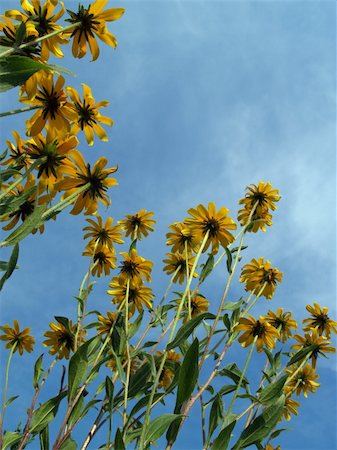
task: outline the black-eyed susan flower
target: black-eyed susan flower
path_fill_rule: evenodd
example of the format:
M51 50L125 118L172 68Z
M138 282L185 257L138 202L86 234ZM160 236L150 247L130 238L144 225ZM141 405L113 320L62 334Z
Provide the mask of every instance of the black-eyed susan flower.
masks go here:
M70 150L74 150L78 144L78 139L73 134L64 134L61 132L54 133L56 132L48 126L46 136L40 133L27 141L24 148L26 153L30 157L32 161L39 161L40 163L37 168L38 172L38 177L43 190L47 188L50 193L53 194L55 189L55 184L62 179L63 173L63 168L65 168L65 161Z
M93 259L93 263L92 267L91 272L93 276L101 277L104 271L104 275L109 275L112 269L116 268L116 261L117 259L115 255L115 251L105 245L98 245L91 243L86 246L86 250L83 254L83 256L88 256Z
M71 24L75 24L74 28L64 34L73 38L72 51L74 57L81 58L87 54L87 43L89 47L91 53L93 61L97 59L99 55L99 48L96 40L96 36L105 43L115 48L117 45L117 41L114 35L109 32L105 23L109 21L114 21L118 19L124 14L125 10L124 8L113 8L102 11L108 0L97 0L86 8L80 4L78 8L78 12L67 10L70 15L70 19L65 20Z
M72 128L72 132L76 134L80 131L84 132L88 145L92 146L94 142L94 133L103 141L108 142L108 137L104 129L100 124L101 123L109 126L113 126L113 120L106 116L102 116L99 111L99 108L108 106L109 102L107 100L96 103L91 91L90 87L83 83L82 82L83 90L83 100L81 100L77 91L71 87L66 88L67 92L73 103L70 107L71 111L69 115L73 123Z
M183 254L187 248L187 252L197 252L198 248L200 244L200 239L196 237L195 233L193 233L192 229L188 228L185 223L181 222L176 222L168 227L173 231L166 234L167 239L166 244L172 246L172 253L179 252Z
M83 228L83 231L89 231L84 235L84 239L90 238L90 244L95 244L108 246L111 251L114 247L113 243L114 244L123 244L122 233L120 225L112 225L113 221L112 216L107 218L104 225L101 216L97 214L95 217L96 223L94 219L85 219L90 225Z
M122 286L129 280L132 283L142 283L143 278L150 283L151 279L151 274L153 263L137 254L137 250L133 248L130 253L124 252L120 252L124 259L119 267L120 268L119 281Z
M55 23L64 15L64 7L62 2L59 3L58 0L46 0L42 6L40 0L31 0L31 4L28 0L22 0L21 4L23 12L16 10L9 10L5 12L6 16L28 24L30 28L34 27L39 37L61 30L62 26ZM50 52L57 57L62 58L63 54L60 48L60 44L65 44L69 41L60 34L57 34L41 42L41 58L45 61L48 61ZM55 14L53 14L55 9L59 4L62 8Z
M29 96L21 97L21 101L30 105L38 108L32 117L26 121L27 129L27 134L30 136L34 136L40 133L48 121L50 127L59 131L65 132L70 132L69 114L71 112L65 91L63 89L65 79L60 75L54 85L53 74L47 74L47 75L38 79L37 84L38 85L36 95L32 98L27 97Z
M186 224L200 241L201 242L205 237L208 232L208 238L203 248L203 252L205 252L211 244L212 246L212 252L217 253L220 243L223 247L227 247L236 238L227 230L234 230L238 227L233 220L228 215L229 210L222 206L217 212L215 203L210 202L207 209L204 205L200 204L195 208L189 208L188 213L193 217L185 219Z
M101 324L97 326L97 331L99 335L103 335L104 334L108 335L112 332L111 331L115 325L117 319L118 313L114 312L107 312L107 316L106 317L102 315L98 314L97 318L100 323Z
M298 335L294 335L294 339L300 343L299 344L295 344L290 347L298 351L308 346L314 345L315 347L312 352L311 356L312 360L312 366L315 370L318 356L319 355L325 356L325 353L335 353L336 351L335 347L330 346L331 342L327 340L326 336L320 336L317 329L313 329L308 333L303 336Z
M239 201L239 204L244 204L245 208L251 211L255 204L258 208L265 208L273 210L277 209L275 203L279 201L281 197L280 197L278 189L273 188L270 182L266 182L260 181L258 185L252 184L246 187L247 192L244 198Z
M297 323L292 317L292 312L283 312L283 308L278 308L275 314L270 309L264 317L271 325L279 331L280 335L280 339L284 344L288 338L292 336L291 328L297 329Z
M209 306L209 302L204 296L199 293L196 294L192 295L190 301L189 298L185 300L183 309L184 319L184 323L186 323L189 319L189 312L192 319L203 313L208 311ZM175 300L178 305L181 301L181 298L179 298Z
M14 348L13 352L18 351L21 356L25 350L30 354L33 350L33 346L35 343L34 337L29 334L31 330L30 328L26 328L20 331L18 320L14 320L14 326L12 327L8 324L1 326L0 325L0 329L4 334L0 336L0 340L7 341L5 348Z
M57 355L57 359L69 359L70 353L74 351L75 343L75 338L78 324L73 325L70 319L67 329L63 324L59 323L55 323L51 322L50 325L51 331L47 331L43 334L47 339L42 342L45 347L51 347L49 351L50 355ZM78 342L80 343L84 342L84 337L87 331L81 329L78 334Z
M60 191L65 191L64 198L68 197L84 186L88 187L79 194L71 211L71 214L77 215L85 208L85 214L96 214L98 207L98 200L108 207L111 201L106 192L108 188L118 184L115 178L110 177L111 174L117 171L117 167L105 168L108 161L105 157L99 158L92 169L89 163L86 163L80 152L76 151L70 151L68 155L67 166L63 171L66 175L64 179L57 183L56 188Z
M162 269L169 275L177 272L173 279L174 283L178 282L179 284L183 284L188 272L190 275L192 270L195 259L196 256L188 255L188 264L186 261L185 254L181 254L178 252L173 253L168 253L167 258L162 261L166 264ZM195 271L192 277L197 277L198 275Z
M253 343L257 336L256 344L256 348L259 353L263 350L264 345L271 349L275 347L275 339L279 339L279 332L262 316L260 316L259 320L255 320L255 318L248 314L248 318L244 317L239 319L239 324L235 326L234 331L243 331L244 333L239 337L238 341L241 343L242 347L247 347Z
M300 402L293 400L290 396L292 392L292 388L288 386L284 386L284 394L286 395L284 408L281 420L283 416L287 421L291 421L291 414L298 416L298 409L300 405Z
M243 266L240 278L240 282L246 283L245 290L247 291L251 291L255 294L258 294L263 287L263 289L260 295L266 297L267 299L271 299L274 293L277 283L281 282L282 280L283 273L276 268L272 268L270 261L259 258L257 259L253 258L250 263Z
M320 335L325 334L327 338L330 338L331 332L337 333L337 322L329 318L328 314L328 307L323 307L321 308L319 304L315 303L313 306L309 305L306 306L307 311L311 314L312 317L303 320L303 324L308 324L302 329L305 331L309 331L312 329L316 329Z
M129 310L132 315L137 307L138 312L141 313L144 307L151 309L152 307L152 300L154 296L151 288L144 285L139 280L134 282L129 283L128 296ZM122 282L118 277L113 277L109 285L110 289L106 292L113 297L112 302L115 304L123 305L125 303L127 292L127 281Z
M321 385L316 381L319 377L316 373L314 367L313 369L309 363L302 368L300 370L298 365L294 365L285 370L287 374L288 372L290 381L286 383L286 387L290 389L290 392L295 392L298 397L303 391L303 395L307 398L308 394L308 391L315 393L317 388Z
M20 137L19 133L14 130L12 133L15 140L15 144L8 140L6 140L7 147L10 152L7 159L0 164L6 166L11 165L15 165L26 168L26 169L30 166L31 162L29 155L26 152L24 147L26 142Z
M126 219L119 221L125 232L125 236L128 237L130 234L132 240L136 238L140 241L143 237L147 237L150 232L154 231L153 225L157 222L151 218L154 214L153 212L149 212L144 209L142 209L135 214L131 215L125 215Z
M4 47L16 48L23 44L27 44L33 41L38 37L38 33L35 28L32 22L25 22L25 32L21 35L21 39L18 40L19 35L18 33L18 29L20 25L13 23L9 18L2 16L3 23L1 20L0 23L0 32L3 33L0 37L0 45ZM30 57L36 56L40 54L40 49L38 45L31 43L33 44L24 47L13 52L15 54L19 54L23 56Z
M256 233L260 230L264 232L266 231L266 226L272 226L272 215L269 213L267 208L263 207L257 207L252 214L252 210L247 208L241 209L238 213L238 220L242 226L247 225L249 220L250 224L247 228L247 231Z
M160 375L159 382L159 387L166 389L171 385L175 374L175 369L180 363L181 358L181 354L176 352L173 350L169 350L167 354L165 364ZM163 352L157 350L156 355L156 362L155 362L157 369L159 369L160 363L163 356Z

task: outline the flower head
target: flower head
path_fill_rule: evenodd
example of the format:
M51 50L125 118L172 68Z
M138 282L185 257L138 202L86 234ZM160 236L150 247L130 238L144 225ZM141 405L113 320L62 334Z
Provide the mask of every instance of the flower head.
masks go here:
M105 245L98 245L93 243L89 243L86 247L86 251L83 252L83 256L90 256L93 260L93 264L91 272L94 277L95 275L101 278L103 271L105 275L109 275L112 269L116 268L116 260L115 251Z
M47 339L42 342L45 347L51 347L49 351L50 354L53 355L57 354L58 359L63 359L61 358L69 359L70 352L74 351L75 341L75 337L77 329L77 324L73 325L71 320L69 320L68 327L60 323L55 323L51 322L50 325L51 331L47 331L43 334ZM84 341L85 330L81 329L78 334L79 341L80 343Z
M70 18L65 20L76 25L72 30L64 32L66 35L70 34L73 39L72 52L74 57L81 58L87 53L87 45L88 43L92 55L93 61L97 59L99 55L99 48L96 40L96 36L105 43L115 48L117 45L117 41L114 35L109 32L106 25L106 21L113 21L118 19L124 14L125 10L124 8L113 8L102 11L108 0L97 0L86 9L83 5L79 5L78 12L68 11Z
M243 317L239 319L239 324L235 326L234 331L244 331L244 333L240 336L238 340L242 345L242 347L247 347L253 343L256 337L256 348L259 353L263 350L263 346L265 345L269 348L275 348L275 339L279 338L279 332L262 316L260 316L259 320L255 320L251 315L247 314L249 318Z
M119 280L122 287L128 279L132 283L142 282L142 277L149 282L151 281L151 274L153 263L137 254L137 249L133 248L130 253L124 252L120 252L124 259L119 267L120 271Z
M327 338L319 335L317 328L312 329L310 333L307 333L303 336L298 335L294 335L294 339L298 341L300 344L295 344L290 347L298 351L304 348L308 347L312 345L314 346L311 356L313 369L315 370L318 356L319 355L325 356L325 353L335 353L336 351L335 347L330 346L331 342L327 340Z
M227 230L234 230L238 227L233 220L228 215L229 210L227 208L221 207L217 212L215 203L211 202L206 210L204 205L199 205L195 208L188 209L188 213L193 217L185 219L186 224L201 242L205 237L208 234L207 240L202 252L205 252L211 244L213 253L217 253L220 243L223 247L227 247L230 243L234 241L234 236Z
M241 274L240 278L240 282L246 282L245 291L251 291L255 294L258 294L262 288L261 296L265 296L267 299L271 299L274 293L277 283L282 281L282 273L276 268L272 268L270 262L266 261L262 258L257 259L253 258L249 264L244 265Z
M131 239L136 239L141 240L143 236L147 237L150 232L154 231L153 225L157 222L151 218L154 214L153 212L149 212L144 209L142 209L135 214L131 215L125 215L126 219L119 221L119 222L125 231L126 238L131 234Z
M38 37L38 33L34 26L31 22L27 22L23 25L22 23L18 25L13 23L9 18L2 16L3 21L4 22L0 21L0 32L4 33L0 37L0 45L6 47L10 47L14 49L18 47L23 44L27 44L33 41ZM32 44L16 50L13 54L19 54L22 56L30 57L31 58L40 54L40 50L37 45L32 43ZM18 33L18 28L24 26L25 30L23 34Z
M99 335L105 334L108 335L110 334L112 329L115 325L117 319L118 313L114 312L107 312L107 317L103 316L99 314L97 317L100 323L101 324L97 326L97 331Z
M107 208L111 202L106 192L108 188L118 184L116 179L109 176L117 171L117 167L105 168L108 161L105 157L99 158L92 169L89 163L86 163L80 152L74 150L69 152L67 162L67 168L63 169L66 175L64 179L57 183L56 189L66 191L64 197L66 198L81 188L88 187L78 195L71 213L75 215L80 213L84 208L86 214L96 214L98 207L98 200L100 200Z
M327 338L330 338L331 332L337 333L337 322L329 318L328 314L328 308L326 307L321 308L319 304L315 303L313 306L309 305L306 306L307 311L313 316L309 318L304 320L303 319L303 324L308 324L302 329L305 331L309 331L312 329L317 329L319 335L325 334Z
M7 146L10 151L9 158L0 164L5 166L13 164L26 169L30 166L31 162L29 155L25 151L25 141L22 140L18 132L14 130L12 133L15 139L15 144L8 140L6 142Z
M284 386L284 392L286 396L284 408L282 416L283 417L288 421L292 420L291 419L291 414L292 414L297 416L298 414L297 408L298 409L300 405L300 403L299 402L290 398L290 396L292 392L292 388L288 386Z
M177 252L173 253L166 254L168 258L162 261L167 264L163 269L168 275L177 272L173 279L174 283L178 282L179 284L183 284L186 276L187 278L187 273L191 273L194 263L195 257L191 255L188 255L188 264L186 261L185 255ZM198 275L195 271L192 277L197 277Z
M243 204L245 208L251 211L255 204L257 204L257 208L262 208L274 210L276 209L275 203L279 201L281 197L280 197L278 189L273 188L270 182L265 183L261 181L257 184L259 185L252 184L246 188L247 192L244 198L239 201L239 204Z
M152 309L152 300L154 296L150 287L144 286L138 279L134 282L129 283L128 298L129 307L129 311L133 314L136 308L140 314L143 310L144 305L147 309ZM110 289L106 292L113 297L113 303L123 305L125 301L127 293L127 282L123 282L117 277L113 277L109 285Z
M5 348L14 348L13 352L18 351L21 356L25 350L30 354L33 350L33 346L35 343L34 337L29 334L31 330L30 328L26 328L20 331L18 320L14 320L14 327L12 327L8 324L1 326L0 325L0 329L4 334L0 336L0 340L7 341Z
M289 312L283 312L283 308L278 308L276 313L269 310L267 315L263 317L275 328L279 331L280 335L280 339L284 344L288 338L292 335L291 328L297 329L297 322L291 318L293 313Z
M286 387L290 389L291 392L296 391L296 395L300 395L301 391L303 394L307 399L308 391L315 393L317 388L321 385L314 380L317 380L319 376L315 373L315 369L311 367L309 363L299 370L297 365L294 365L285 371L289 374L290 379L291 378Z
M160 375L159 387L166 389L171 385L175 374L175 369L179 364L181 358L181 354L177 353L173 350L169 350L166 358L164 366ZM156 366L158 370L159 368L160 362L164 352L158 351L156 353Z
M167 239L166 244L168 245L172 245L172 253L179 252L183 254L187 248L187 252L197 251L200 244L200 240L196 237L195 233L182 222L178 222L168 226L173 231L166 234Z
M90 219L85 219L90 225L83 228L83 231L89 231L84 235L84 239L91 238L90 244L98 243L100 245L105 245L111 250L114 248L113 243L123 244L121 228L119 225L112 226L113 218L108 217L104 225L103 224L101 216L97 214L95 217L97 221Z
M264 233L266 230L266 226L272 226L272 215L268 211L267 207L256 207L252 214L252 210L246 208L239 210L238 215L238 220L242 226L247 225L249 220L250 224L247 228L247 231L256 233L261 229Z
M67 86L67 91L73 103L71 106L71 111L69 115L73 122L72 130L76 135L80 130L84 132L88 145L92 146L94 142L94 133L104 142L108 141L107 135L104 129L100 124L101 123L110 126L114 125L112 119L106 116L102 116L99 111L99 108L107 106L110 101L103 101L96 103L91 91L90 87L83 83L82 82L83 90L83 100L81 100L77 91L73 88Z
M189 306L189 299L186 299L184 303L183 311L184 317L184 323L186 323L189 319L189 311L191 314L191 319L192 319L203 313L208 311L209 306L209 302L204 296L199 293L193 295L191 295L190 304ZM181 301L181 298L179 298L175 300L178 305Z

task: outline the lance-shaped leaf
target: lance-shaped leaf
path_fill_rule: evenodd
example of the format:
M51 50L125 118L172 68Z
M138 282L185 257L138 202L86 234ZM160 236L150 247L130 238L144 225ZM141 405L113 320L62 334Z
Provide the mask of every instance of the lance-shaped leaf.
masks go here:
M122 434L119 428L117 428L117 429L114 442L114 449L117 450L125 450L125 445L123 439Z
M140 314L139 314L135 321L130 325L129 334L129 336L130 338L134 336L137 332L141 324L143 317L143 312Z
M289 376L285 375L284 376L272 383L265 387L261 392L259 396L259 402L260 402L265 405L271 405L275 403L275 400L279 398L281 393L283 392L283 388L286 381L288 377Z
M199 315L193 319L189 321L178 330L175 337L172 342L167 345L167 350L173 349L173 348L178 346L189 337L195 328L200 324L202 320L213 319L215 318L215 315L207 312Z
M177 419L182 417L182 415L172 414L164 414L151 421L146 431L145 436L145 447L152 442L153 443L162 436L171 423Z
M248 427L244 429L235 445L231 450L238 450L249 446L255 443L259 443L268 436L273 430L277 424L283 412L285 401L285 396L281 395L274 403L274 404L266 408Z
M18 432L7 432L9 431L5 432L3 437L1 450L5 450L21 440L23 436Z
M113 402L114 386L110 377L106 376L105 383L105 388L107 400L107 405L108 411L111 411L113 406Z
M68 382L68 398L69 402L75 397L78 389L80 385L84 380L86 378L88 365L87 354L87 347L80 346L71 358L69 363Z
M33 387L36 389L38 386L40 379L44 372L42 365L43 354L42 353L38 359L37 359L35 364L34 366L34 370Z
M232 271L232 262L233 260L231 251L226 247L225 249L227 257L226 266L227 264L227 269L228 273L231 273Z
M179 372L178 386L175 413L180 412L180 409L184 402L189 399L196 385L199 373L198 363L199 361L199 342L197 337L190 346L185 356Z
M69 436L62 444L59 448L61 449L59 450L77 450L77 445L75 441Z
M23 191L18 195L9 195L2 199L0 205L0 216L4 216L13 213L17 212L19 210L20 206L24 204L28 198L34 194L37 188L37 186L33 186L33 187L27 190L28 191ZM16 172L15 170L14 173Z
M199 279L199 283L202 283L212 271L214 267L214 256L211 252L211 255L210 253L206 262L203 266L203 268L200 274Z
M49 442L49 426L47 425L39 434L40 446L40 450L48 450L50 449Z
M214 399L211 408L209 419L209 426L207 442L209 442L212 435L215 430L224 416L223 415L223 404L221 396L217 394Z
M29 57L13 55L8 57L0 58L0 92L3 92L12 88L18 86L22 84L31 76L36 72L43 69L47 69L48 66L30 58Z
M44 403L34 412L33 417L30 428L30 433L34 434L38 433L44 429L55 417L60 403L65 396L66 396L66 392L63 392L58 395L50 399Z
M235 363L231 363L228 365L223 369L218 372L218 375L222 376L226 376L230 378L237 384L239 381L241 377L242 373L238 367ZM242 385L245 385L249 384L249 380L244 376L242 380Z
M128 396L129 398L133 398L140 395L144 390L147 386L147 382L149 379L151 375L151 367L149 363L146 363L140 367L130 378Z
M227 450L230 441L231 435L232 432L236 424L235 420L232 422L223 429L215 440L213 441L212 450Z
M303 348L294 354L290 360L287 364L287 366L289 366L303 360L306 356L314 351L317 347L316 343L308 346Z
M12 274L15 269L19 254L19 245L15 244L10 257L6 271L0 280L0 290L1 290L5 282Z

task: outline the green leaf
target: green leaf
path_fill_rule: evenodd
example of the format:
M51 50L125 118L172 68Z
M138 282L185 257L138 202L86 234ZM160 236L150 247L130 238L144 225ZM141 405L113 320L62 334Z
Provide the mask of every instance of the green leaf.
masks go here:
M223 306L223 310L234 311L240 308L242 304L242 300L241 299L236 302L225 302Z
M130 412L128 416L127 425L135 418L137 413L142 409L146 407L150 399L151 395L152 394L147 394L147 395L141 398L134 406ZM155 393L153 399L153 403L157 402L160 398L164 398L166 394L164 393Z
M291 431L291 429L289 428L282 429L284 428L276 430L272 433L271 432L270 439L273 439L277 437L284 431Z
M6 408L14 401L19 397L18 394L17 396L13 396L9 398L6 402L5 407Z
M180 369L179 374L177 396L176 402L175 413L180 412L180 408L186 400L188 400L194 389L198 379L199 371L198 365L199 359L199 342L197 337L190 346L185 356Z
M110 411L113 407L113 403L114 385L110 377L108 376L106 376L105 383L105 388L106 394L108 401L108 410Z
M13 213L19 210L20 206L24 204L28 198L32 196L35 192L37 188L37 186L33 186L33 187L27 190L28 191L23 191L18 195L9 195L2 199L0 205L0 215L3 216ZM13 171L16 172L18 171Z
M235 420L232 422L223 429L219 434L217 438L213 441L212 450L226 450L228 447L230 441L231 435L232 432L236 424Z
M211 408L209 419L209 426L207 442L209 442L212 435L215 430L224 416L223 415L223 405L221 397L218 393L215 397L213 402Z
M232 363L228 365L223 369L218 372L218 375L222 376L226 376L230 378L237 384L239 381L242 373L238 367L235 363ZM249 384L249 383L248 379L244 376L242 380L242 385L244 386Z
M210 253L206 262L203 266L203 268L200 274L199 279L199 283L202 283L208 276L212 271L214 267L214 256L211 252L211 255Z
M313 344L300 350L296 353L295 353L287 364L287 367L291 366L291 365L303 360L306 356L314 351L317 347L317 345L315 344Z
M19 245L15 244L8 262L7 270L6 271L0 280L0 290L1 290L5 282L12 274L15 269L19 254Z
M84 380L86 376L87 372L88 365L87 350L87 346L81 345L73 355L70 360L69 364L68 381L68 398L69 402L75 397L78 389L80 385Z
M149 380L151 373L151 367L149 363L145 363L133 374L132 374L130 378L129 387L128 398L133 398L141 394L143 391L147 386L147 381Z
M75 450L77 449L77 445L75 441L69 436L62 444L60 448L60 450Z
M18 46L22 44L26 36L26 24L23 22L22 21L16 30L15 38L15 42L17 46Z
M119 428L117 428L116 435L115 434L114 449L117 450L125 450L125 445L123 439L122 434Z
M223 322L227 330L230 331L231 327L231 322L227 313L225 313L222 320L223 320Z
M82 393L81 395L73 408L69 416L67 424L68 423L71 427L71 425L75 424L82 415L84 407L84 396Z
M283 412L285 401L285 396L281 395L274 403L274 404L266 408L248 427L244 429L235 445L231 450L239 450L255 443L260 442L264 439L270 434L277 424Z
M131 324L129 331L129 338L133 337L137 332L141 324L143 317L143 312L140 314L139 314L135 321Z
M120 358L115 352L113 349L114 348L111 348L111 352L115 363L116 364L116 368L121 382L124 383L125 381L125 377L122 362Z
M34 434L38 433L44 429L48 423L52 421L56 415L59 405L62 400L66 395L66 392L63 392L58 395L50 399L44 403L34 412L33 417L30 428L30 433Z
M29 215L23 223L12 232L6 240L2 242L1 246L9 246L13 245L17 243L23 239L28 235L36 228L37 228L42 224L41 219L42 215L45 211L47 209L47 205L43 205L35 208L33 212Z
M259 400L262 404L269 405L274 404L275 400L279 397L283 390L284 385L288 377L289 376L285 375L284 376L274 382L270 384L262 390L259 396Z
M231 251L226 247L225 249L227 257L227 263L226 261L227 269L228 273L231 273L232 271L232 262L233 260Z
M32 59L24 56L11 55L0 59L0 92L3 92L12 88L18 86L22 84L31 76L36 72L42 69L48 69L48 66Z
M157 439L161 437L172 422L179 418L183 417L182 415L172 414L163 414L152 421L149 425L146 431L145 436L145 446L151 443L155 443Z
M49 450L49 426L47 425L39 434L40 446L40 450Z
M202 320L213 319L215 318L215 315L207 312L199 315L193 319L189 321L178 330L175 337L172 342L167 345L167 350L173 349L175 347L179 346L179 344L187 339L196 327L200 324Z
M42 365L43 354L42 353L38 359L37 359L35 364L34 367L34 371L33 386L35 389L37 388L41 377L44 372Z
M23 436L18 432L5 432L3 438L1 450L6 450L7 448L21 440Z

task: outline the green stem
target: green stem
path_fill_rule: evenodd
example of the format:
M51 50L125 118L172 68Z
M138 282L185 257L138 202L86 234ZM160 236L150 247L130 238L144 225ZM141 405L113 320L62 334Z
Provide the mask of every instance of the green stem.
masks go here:
M124 389L124 398L123 421L123 429L127 422L127 413L128 393L130 377L131 365L130 351L129 344L129 321L128 317L129 311L129 297L130 279L128 278L126 287L125 302L125 322L126 344L126 354L127 360L126 375L126 379ZM126 432L126 428L124 432Z
M42 218L43 221L46 221L50 219L53 215L57 214L71 204L78 195L86 190L87 190L90 185L90 183L88 183L82 186L73 193L66 198L62 200L58 203L43 213Z
M152 404L155 392L159 383L160 377L167 357L168 351L166 347L163 353L161 363L156 375L152 388L149 400L146 411L139 443L139 450L144 450L145 444L145 434L149 423ZM187 293L190 288L194 273L201 255L202 251L206 244L209 234L208 230L205 235L192 267L191 272L186 284L185 290L182 296L174 322L169 337L168 344L172 342L173 338L180 316L185 300Z
M31 106L29 107L25 107L8 111L1 113L0 112L0 117L4 117L13 115L29 111L33 110L38 109L41 107L39 106Z
M1 54L1 58L7 57L8 56L17 51L28 47L33 46L43 41L60 34L73 28L79 25L82 22L77 22L68 26L55 31L46 35L40 37L32 41L22 44L18 47L14 48L14 47L9 48L9 49Z
M23 181L29 174L31 172L40 164L41 164L42 159L35 161L27 170L12 183L0 194L0 200L10 193L13 189Z
M0 420L0 448L2 448L2 443L3 435L2 431L3 427L4 418L6 406L7 396L8 383L9 373L9 369L11 361L13 354L15 351L16 347L16 343L15 342L11 349L9 354L7 363L6 367L5 378L5 382L3 398L3 402Z
M246 372L253 353L258 336L256 335L252 344L246 360L245 365L242 372L238 383L236 389L229 406L224 419L222 429L223 429L226 423L226 419L228 418L234 404L238 395L240 387L241 387L242 381L244 377Z

